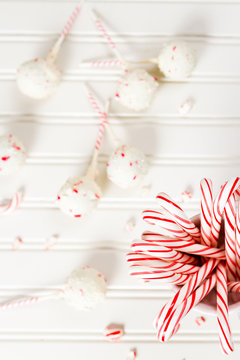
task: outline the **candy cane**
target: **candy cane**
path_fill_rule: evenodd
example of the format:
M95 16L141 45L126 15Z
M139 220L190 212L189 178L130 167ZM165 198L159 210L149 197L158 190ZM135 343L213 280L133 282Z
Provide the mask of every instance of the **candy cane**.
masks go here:
M130 269L129 274L132 276L134 276L143 280L153 281L166 282L173 284L180 285L184 284L187 281L192 277L192 275L184 274L178 274L170 271L166 272L164 272L156 270L149 270L149 268L145 267L137 267L133 269L135 270Z
M162 209L167 212L167 213L172 220L173 220L189 234L191 235L193 239L199 242L201 238L201 235L199 230L187 217L181 207L174 202L169 196L163 193L161 193L157 195L157 197L158 201Z
M136 350L130 350L127 356L126 360L135 360L137 356Z
M86 0L82 0L79 4L74 10L65 26L64 27L60 35L54 45L49 52L47 59L49 61L54 62L58 54L63 42L64 41L72 26L78 16L83 5L85 1Z
M237 190L240 185L240 178L238 177L232 179L225 183L217 196L214 201L213 206L213 213L211 229L212 236L215 241L218 241L221 224L222 215L224 210L224 208L230 196Z
M23 193L21 192L17 192L10 201L7 205L0 205L0 215L6 215L10 214L16 210L17 210L20 205L21 202L23 197Z
M149 256L153 256L156 258L167 261L173 261L188 264L196 265L200 262L199 261L196 257L185 254L171 249L163 246L159 246L156 251L152 252L148 252L148 248L146 247L140 249L142 250L138 251L135 247L134 252L139 254L140 253L148 254Z
M175 295L172 300L165 304L164 306L156 318L154 322L155 326L159 332L162 330L163 323L179 305L181 305L201 284L212 272L219 262L220 261L215 259L211 259L204 263L203 265L189 280Z
M217 249L205 246L205 245L198 244L193 241L186 241L179 239L174 239L162 236L157 233L146 232L142 234L142 240L147 241L145 242L138 243L133 243L132 246L135 251L144 251L145 248L149 253L153 252L153 253L158 251L158 246L164 246L180 251L191 254L198 255L205 257L210 257L220 259L225 259L225 251L221 249Z
M124 334L123 329L122 327L112 327L110 326L105 328L103 334L106 340L110 342L117 342L121 339Z
M107 41L108 44L111 49L119 61L123 64L124 64L123 67L127 66L126 65L126 63L122 56L118 50L115 43L106 29L106 26L103 21L93 8L91 11L92 13L93 19L97 28L99 31Z
M163 235L169 236L171 237L172 236L186 240L192 240L192 237L186 232L177 224L172 220L165 214L160 213L162 212L151 210L147 210L143 211L142 216L143 220L152 225L154 225L158 226L158 231Z
M240 203L239 201L238 205L236 217L236 230L235 245L236 263L236 270L238 278L239 281L240 277Z
M231 292L236 292L236 293L240 292L240 282L229 282L228 285L228 291Z
M228 300L227 287L227 282L226 265L222 262L218 264L216 273L217 277L217 317L219 332L219 336L221 347L224 353L228 355L233 351L233 346L231 336L231 332L229 324Z
M188 298L179 305L171 315L171 316L166 318L164 322L158 331L157 335L160 342L165 342L176 332L176 328L179 324L182 318L186 316L191 309L195 306L213 289L216 284L216 275L212 274L208 279L204 280L201 286L194 291Z
M229 198L224 209L225 231L225 251L226 255L227 273L227 277L229 281L233 281L236 279L237 275L236 251L235 244L236 242L235 237L236 223L235 200L235 194L232 194Z
M217 247L217 241L212 239L211 234L211 224L212 218L213 204L212 185L212 181L206 178L202 179L200 183L201 195L201 244L204 245L211 247Z
M192 274L196 273L199 269L199 267L197 266L185 264L174 262L167 262L163 260L161 260L155 257L150 256L140 253L131 253L127 254L127 261L132 268L136 266L142 266L147 267L150 269L155 269L163 271L170 271L178 273L187 274Z

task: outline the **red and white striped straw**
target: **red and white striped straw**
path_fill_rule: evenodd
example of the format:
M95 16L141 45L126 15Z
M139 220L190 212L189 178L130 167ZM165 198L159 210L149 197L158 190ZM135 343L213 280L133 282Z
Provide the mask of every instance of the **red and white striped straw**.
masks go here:
M236 216L236 233L235 244L236 262L236 267L237 277L239 281L240 279L240 201L238 204Z
M100 60L84 61L79 64L80 67L93 68L108 68L121 67L124 65L123 62L117 59L98 59Z
M224 209L227 202L230 196L239 188L240 184L240 178L238 177L237 177L230 180L224 184L219 193L215 199L213 205L213 213L211 230L212 234L212 238L216 241L218 241L221 226L221 222Z
M176 333L176 327L178 327L180 322L182 318L186 316L191 309L195 306L213 289L216 284L216 275L212 274L208 279L204 280L200 287L199 287L174 310L171 314L171 316L165 318L163 324L158 323L161 325L158 331L157 335L160 342L166 342L172 335Z
M212 181L204 178L200 181L201 197L201 244L204 245L211 247L217 247L217 241L212 239L211 234L211 226L213 207Z
M158 246L166 246L166 247L187 253L201 256L206 257L216 258L222 260L220 259L225 259L225 251L221 249L214 248L208 247L204 245L199 244L193 241L186 241L179 239L174 239L162 236L159 233L145 232L142 235L142 239L145 242L137 242L132 244L132 248L136 251L145 251L144 249L148 250L149 253L158 251Z
M194 240L200 242L201 236L199 229L194 225L192 221L188 219L186 215L180 206L175 203L168 195L164 193L159 193L156 198L162 209L168 214L170 218L189 234L191 235Z
M155 225L158 227L158 232L163 235L180 238L184 240L192 240L192 237L177 224L165 214L162 213L158 211L150 210L147 210L143 211L142 216L143 220L147 222L148 224Z
M140 266L147 267L150 269L157 269L163 271L172 271L178 273L188 274L192 274L196 273L200 269L198 266L180 263L172 261L172 262L165 261L160 259L156 257L150 256L146 254L140 253L128 253L126 257L128 262L131 267Z
M227 274L228 281L233 281L237 279L237 270L236 253L236 249L235 245L236 241L236 221L235 198L235 194L233 193L229 198L224 209L225 239L226 266Z
M220 262L217 267L216 276L217 274L217 317L219 332L219 336L221 347L224 353L228 355L233 351L233 345L231 336L231 332L229 322L228 299L227 287L227 283L226 264Z
M10 214L19 208L20 205L23 197L23 193L19 191L15 194L14 195L7 205L0 205L0 215L8 215Z
M106 24L104 23L102 17L100 20L100 17L94 9L92 9L92 13L93 19L97 28L99 31L107 41L108 44L111 49L119 61L122 63L124 68L126 67L126 63L122 56L118 50L115 43L107 30Z
M50 300L55 298L59 298L62 292L59 290L57 293L56 291L53 293L48 295L34 296L23 297L16 300L14 300L3 303L0 304L0 310L9 310L25 306L32 305L39 302Z
M211 259L204 263L203 265L189 280L175 295L172 300L165 304L163 309L159 313L154 322L155 327L161 332L163 322L170 316L173 311L189 297L213 271L219 262L220 261L215 259Z
M68 20L61 33L54 45L49 52L47 59L52 62L54 62L55 61L60 49L62 44L70 30L72 26L79 14L85 0L81 0L83 1L80 1L78 6L76 6L69 19Z

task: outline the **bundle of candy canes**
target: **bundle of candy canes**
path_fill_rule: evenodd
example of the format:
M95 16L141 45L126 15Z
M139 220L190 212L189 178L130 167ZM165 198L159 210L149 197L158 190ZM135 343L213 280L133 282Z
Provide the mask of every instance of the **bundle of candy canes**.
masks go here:
M180 206L164 193L160 193L157 197L160 211L150 210L143 211L143 220L149 224L151 230L143 232L141 241L132 242L131 252L127 256L127 260L130 266L130 274L145 281L162 281L178 285L179 289L173 298L162 307L154 322L159 342L166 342L177 332L180 326L180 322L188 313L191 309L199 303L216 287L216 308L219 336L221 347L224 353L229 355L233 350L233 346L229 321L228 297L231 292L240 293L240 203L239 199L240 179L237 177L226 182L221 188L215 199L213 198L212 181L204 178L200 183L201 195L200 229L196 226L194 222L189 219Z

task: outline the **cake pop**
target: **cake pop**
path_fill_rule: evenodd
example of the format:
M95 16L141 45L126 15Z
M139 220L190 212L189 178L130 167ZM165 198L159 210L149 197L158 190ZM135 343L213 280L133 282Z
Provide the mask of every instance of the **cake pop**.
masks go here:
M88 94L88 98L90 102L95 110L99 115L101 119L104 119L104 125L106 128L116 147L116 150L111 154L109 159L107 163L107 174L109 179L114 183L120 187L125 188L136 186L142 181L146 174L148 170L148 165L145 157L143 153L139 150L131 146L122 144L122 142L117 138L109 124L107 120L107 112L103 112L98 104L98 102L95 94L85 85Z
M91 310L96 308L98 304L104 301L107 288L105 279L101 273L95 269L87 266L82 266L84 267L79 267L72 271L72 272L64 284L57 290L52 292L47 295L35 296L31 296L20 298L19 299L0 304L0 310L5 310L35 303L52 299L62 299L66 301L66 303L72 306L78 310Z
M95 182L97 162L100 147L105 127L104 125L105 117L103 113L102 118L102 123L100 124L97 138L91 162L85 176L69 178L59 191L57 198L57 204L60 209L66 214L76 218L81 218L90 214L95 207L96 209L98 202L102 195L101 187Z
M110 47L117 58L122 67L125 72L125 74L120 81L116 93L116 98L121 104L130 109L136 111L141 111L146 109L149 107L155 92L158 87L158 82L157 78L149 74L146 70L142 69L128 70L129 65L119 52L116 47L116 45L110 36L106 29L106 26L97 14L95 10L92 9L92 13L94 21L97 27L100 32L106 39Z
M194 49L192 49L188 43L183 41L171 41L162 49L158 57L157 61L160 71L168 78L172 78L179 79L184 78L190 76L196 64L196 55Z
M14 173L20 167L25 163L26 158L26 154L25 149L22 143L15 136L11 134L6 134L8 135L4 135L0 136L0 174L4 175L8 175Z
M46 58L36 58L32 60L25 62L21 64L17 71L16 77L17 85L20 91L25 95L31 98L36 99L41 99L46 98L50 96L54 93L60 82L61 77L61 73L55 63L56 59L61 48L62 44L72 25L77 17L79 13L84 0L82 0L79 4L75 9L67 23L58 39L52 48L49 52Z

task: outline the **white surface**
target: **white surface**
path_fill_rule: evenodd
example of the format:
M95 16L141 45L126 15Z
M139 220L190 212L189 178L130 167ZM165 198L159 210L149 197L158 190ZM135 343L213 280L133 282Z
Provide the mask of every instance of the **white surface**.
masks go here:
M151 169L145 184L153 184L150 193L141 198L138 190L122 190L109 183L98 210L85 223L67 217L56 208L54 201L58 190L68 176L81 175L85 171L96 135L98 119L89 106L81 82L86 79L105 100L114 91L120 71L78 68L80 60L111 55L92 23L86 6L65 45L57 63L64 71L63 82L54 96L43 102L30 101L18 92L15 82L15 70L21 62L46 54L73 7L73 3L39 2L0 2L0 117L1 131L12 130L25 144L29 152L27 164L17 176L0 180L1 197L5 198L20 187L25 188L25 197L21 210L8 217L0 218L1 237L0 246L0 296L2 300L20 293L24 294L36 290L54 288L66 278L73 268L81 264L89 264L99 269L109 279L109 299L99 309L91 313L80 313L60 302L50 302L2 313L0 319L1 358L5 360L76 359L123 360L130 348L137 347L139 360L167 359L172 360L198 360L212 356L223 359L218 346L217 326L215 318L209 318L201 328L193 321L197 315L193 312L184 320L181 330L169 344L157 344L151 321L171 293L168 286L144 285L129 277L125 258L131 239L139 236L142 226L139 215L142 209L156 207L154 197L158 191L165 191L176 198L191 185L194 198L185 205L190 216L199 211L199 181L204 176L211 177L217 187L230 176L239 175L240 156L239 145L240 103L240 42L239 1L206 1L98 1L91 2L116 30L115 38L123 52L136 59L156 56L164 41L177 37L191 42L198 52L199 61L192 77L183 82L163 81L150 109L138 115L128 111L116 103L112 106L110 120L119 137L144 151L150 157ZM111 322L125 325L126 335L119 344L105 343L102 334L103 329ZM239 359L239 318L235 315L231 323L237 351L227 359ZM193 110L184 118L176 110L190 96L196 101ZM59 234L59 241L51 250L45 251L46 241L52 234ZM138 217L137 227L132 234L125 230L126 221L132 217ZM23 244L19 251L11 251L15 236L22 236ZM111 148L107 140L103 145L102 166Z

